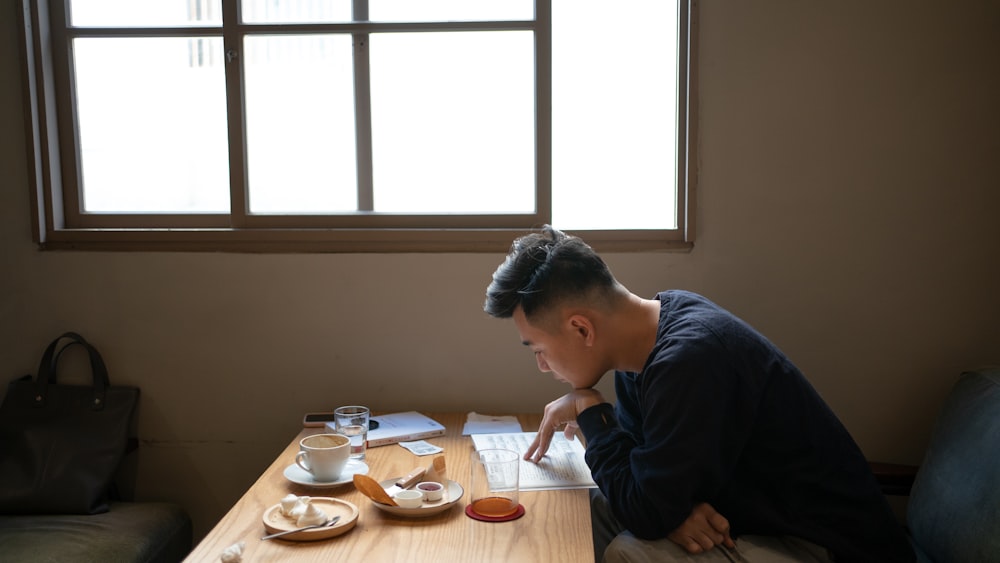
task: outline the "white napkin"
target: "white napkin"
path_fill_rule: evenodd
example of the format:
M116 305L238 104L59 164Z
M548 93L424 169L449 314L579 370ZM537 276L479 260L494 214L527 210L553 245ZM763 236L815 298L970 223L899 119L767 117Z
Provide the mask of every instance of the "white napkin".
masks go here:
M515 416L504 416L482 415L470 411L463 429L463 435L487 433L499 433L522 432L522 427Z
M245 542L241 541L226 548L220 556L221 563L242 563L242 557L245 547Z
M399 445L407 449L417 456L421 456L434 454L442 452L443 448L422 440L420 441L403 441L399 442Z

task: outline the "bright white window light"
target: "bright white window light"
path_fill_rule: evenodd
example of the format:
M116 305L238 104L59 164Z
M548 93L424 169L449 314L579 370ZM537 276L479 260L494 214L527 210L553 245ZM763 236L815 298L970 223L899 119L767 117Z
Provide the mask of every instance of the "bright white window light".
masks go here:
M72 40L84 211L103 213L229 213L230 187L229 150L245 150L248 211L252 214L349 214L359 211L359 185L368 181L375 213L489 215L535 213L536 193L537 163L551 161L552 224L566 230L677 229L677 3L652 0L552 0L552 108L538 106L535 78L537 38L530 30L477 29L457 31L371 32L365 57L359 58L351 33L267 33L244 29L241 57L244 147L230 146L227 114L226 59L221 36L120 37L78 37ZM222 27L222 0L69 0L69 17L75 27ZM523 0L431 0L367 0L370 22L524 21L534 18L534 2ZM338 24L352 21L351 0L245 0L240 4L243 24ZM358 64L367 64L371 113L363 121L356 114ZM357 130L370 122L370 177L359 159ZM551 155L536 144L536 120L552 120Z

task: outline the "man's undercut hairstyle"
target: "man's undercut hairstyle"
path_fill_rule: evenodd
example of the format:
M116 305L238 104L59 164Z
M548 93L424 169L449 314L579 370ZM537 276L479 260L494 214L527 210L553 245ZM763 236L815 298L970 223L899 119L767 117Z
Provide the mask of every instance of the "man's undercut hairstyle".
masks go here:
M484 309L489 315L500 318L510 318L519 304L526 318L544 313L558 303L600 295L607 296L618 284L603 260L580 238L564 233L546 224L540 232L528 234L515 240L507 257L494 273L492 282L487 289Z

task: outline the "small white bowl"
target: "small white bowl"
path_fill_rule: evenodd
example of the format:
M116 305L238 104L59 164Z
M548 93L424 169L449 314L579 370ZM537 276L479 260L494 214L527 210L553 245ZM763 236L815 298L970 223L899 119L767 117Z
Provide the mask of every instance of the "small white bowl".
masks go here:
M430 502L438 502L443 497L444 488L442 484L437 482L422 482L417 484L416 489L422 493L425 501Z
M403 490L395 494L393 498L397 504L399 506L403 508L420 508L423 503L423 494L421 491L413 490Z

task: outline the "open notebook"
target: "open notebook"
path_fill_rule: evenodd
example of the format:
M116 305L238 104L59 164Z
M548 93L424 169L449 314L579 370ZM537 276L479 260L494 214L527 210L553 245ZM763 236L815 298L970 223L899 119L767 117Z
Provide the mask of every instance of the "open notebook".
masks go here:
M545 456L538 464L521 459L519 471L519 490L542 490L592 488L596 487L584 458L584 448L579 440L567 440L561 432L556 432ZM472 434L473 443L476 450L499 448L517 451L522 457L536 436L536 432Z

